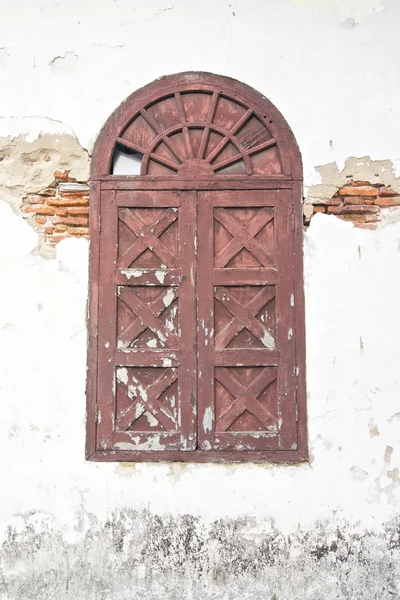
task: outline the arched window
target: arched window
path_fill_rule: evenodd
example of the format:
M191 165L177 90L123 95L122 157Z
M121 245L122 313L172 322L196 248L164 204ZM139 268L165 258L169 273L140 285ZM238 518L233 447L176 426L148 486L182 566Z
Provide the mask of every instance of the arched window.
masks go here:
M92 460L169 461L254 461L299 462L307 459L306 438L304 319L302 259L301 159L293 134L279 111L256 91L232 79L204 73L185 73L163 78L130 95L109 118L97 141L93 155L90 230L90 309L88 371L87 457Z

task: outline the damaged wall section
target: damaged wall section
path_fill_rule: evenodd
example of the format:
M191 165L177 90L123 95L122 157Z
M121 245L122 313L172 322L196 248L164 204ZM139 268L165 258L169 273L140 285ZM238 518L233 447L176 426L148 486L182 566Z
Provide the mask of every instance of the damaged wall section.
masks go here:
M88 152L83 148L68 127L50 119L25 119L11 120L7 127L0 121L0 198L10 204L15 212L24 216L39 235L38 251L44 255L53 256L49 249L67 236L88 237L88 224L89 188L87 183L89 179L90 159Z
M372 184L368 181L358 181L350 180L345 186L340 188L332 198L309 198L304 206L304 224L308 226L312 217L318 213L334 215L340 219L351 222L359 228L374 229L379 226L380 222L385 220L388 216L382 209L400 207L400 194L392 188L381 183Z
M22 211L27 218L34 218L34 228L43 238L46 243L52 246L69 236L89 238L88 224L89 206L89 184L77 182L75 178L71 177L67 170L63 173L56 171L54 175L54 182L49 187L34 194L28 194L23 198Z
M393 162L389 160L372 160L368 155L361 158L353 157L347 158L341 172L335 162L315 167L320 178L320 182L308 188L303 209L305 226L308 226L312 217L318 213L335 215L340 219L351 222L357 227L367 229L375 229L381 224L396 222L400 217L400 177L396 177L396 172Z

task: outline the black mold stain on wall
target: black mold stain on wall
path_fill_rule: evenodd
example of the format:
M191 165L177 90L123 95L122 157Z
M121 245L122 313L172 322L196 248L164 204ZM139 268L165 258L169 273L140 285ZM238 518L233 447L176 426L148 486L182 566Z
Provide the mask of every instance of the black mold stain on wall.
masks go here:
M278 600L329 600L338 599L393 600L400 597L400 520L387 523L381 535L365 532L361 534L349 525L343 524L334 530L326 523L316 523L312 532L298 531L290 535L281 534L272 523L249 518L223 519L208 523L190 515L176 516L158 516L146 511L126 510L115 511L105 523L101 523L91 514L81 516L75 542L66 541L65 532L56 528L50 516L37 514L18 515L17 520L22 526L8 528L1 549L0 598L10 600L173 600L270 600L274 594Z

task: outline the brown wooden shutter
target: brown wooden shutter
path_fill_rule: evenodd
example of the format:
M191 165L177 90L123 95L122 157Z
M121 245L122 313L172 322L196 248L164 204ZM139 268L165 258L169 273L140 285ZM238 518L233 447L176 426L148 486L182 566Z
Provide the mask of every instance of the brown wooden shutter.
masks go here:
M105 450L193 450L196 446L196 364L195 341L196 337L195 274L195 192L108 192L102 198L102 209L100 244L100 272L101 276L99 326L99 403L98 432L101 448Z
M295 356L294 351L294 311L293 250L291 220L291 196L285 191L246 191L199 192L199 270L198 278L199 410L199 447L205 450L290 450L296 443Z
M304 314L302 276L301 162L294 137L280 113L264 98L243 84L212 75L194 73L165 78L135 93L110 117L96 144L92 162L90 322L89 334L87 456L93 460L278 461L295 462L307 459L305 395ZM141 167L139 176L115 175L112 171L121 152Z

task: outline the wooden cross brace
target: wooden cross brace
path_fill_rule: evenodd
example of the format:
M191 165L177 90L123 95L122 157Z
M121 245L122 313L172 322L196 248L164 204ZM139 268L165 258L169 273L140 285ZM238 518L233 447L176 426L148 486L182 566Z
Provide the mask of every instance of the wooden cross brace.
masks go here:
M165 266L173 268L177 266L177 257L159 238L170 226L178 217L177 212L170 208L165 211L150 226L144 223L137 213L133 213L131 209L125 208L119 211L119 219L135 234L136 238L132 245L123 253L118 262L118 268L129 268L136 259L148 249L155 253Z
M173 417L158 401L159 397L178 379L178 370L173 368L168 368L153 382L145 387L134 375L130 374L127 383L121 380L117 373L117 380L120 386L124 387L126 409L120 411L117 418L117 428L121 431L126 431L132 424L136 420L146 411L152 414L163 427L168 431L175 430L176 424Z
M270 266L273 262L271 257L265 248L255 237L274 217L269 208L261 208L254 217L244 225L236 219L224 208L219 208L214 210L214 217L230 234L234 236L224 248L215 256L214 263L215 268L224 268L244 247L264 266Z
M234 338L241 331L246 328L257 338L261 341L264 346L270 349L275 348L275 340L265 325L255 318L262 308L272 300L275 296L275 288L272 286L264 286L247 305L243 305L231 295L227 288L221 286L216 289L215 297L234 317L216 337L215 344L217 348L225 348Z
M147 304L141 301L134 293L130 293L129 288L121 286L118 290L118 296L128 309L136 318L120 335L118 339L118 348L126 348L140 335L148 328L158 337L163 346L171 347L179 347L179 342L178 337L172 332L168 328L159 318L162 313L166 310L178 296L178 287L169 287L153 301Z
M235 396L235 399L230 405L224 413L218 417L217 422L219 431L226 431L239 416L246 410L256 417L265 428L272 426L277 424L277 420L257 399L260 394L276 379L277 375L276 367L266 367L251 383L245 386L241 384L229 369L225 368L216 369L216 378L228 392Z

